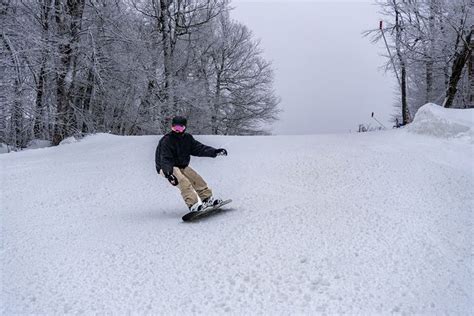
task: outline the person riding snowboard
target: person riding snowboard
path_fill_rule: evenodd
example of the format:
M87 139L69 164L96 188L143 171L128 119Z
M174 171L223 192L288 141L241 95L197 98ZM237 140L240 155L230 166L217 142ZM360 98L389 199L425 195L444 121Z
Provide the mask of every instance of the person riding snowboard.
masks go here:
M198 142L191 134L185 132L187 123L187 119L181 116L177 116L172 119L171 131L162 137L156 149L155 156L155 163L157 172L167 178L170 183L180 189L182 196L190 211L199 211L207 207L217 205L223 201L220 199L214 198L211 190L201 176L189 166L190 156L206 157L227 156L227 150L222 148L216 149ZM202 204L198 201L198 195L201 200Z

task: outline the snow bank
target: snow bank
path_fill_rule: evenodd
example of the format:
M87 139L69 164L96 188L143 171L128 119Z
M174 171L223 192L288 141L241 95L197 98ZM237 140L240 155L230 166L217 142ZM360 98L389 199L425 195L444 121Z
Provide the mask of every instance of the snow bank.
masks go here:
M33 149L38 149L52 147L52 142L48 140L36 139L32 139L27 145L25 149L20 149L10 146L9 148L7 144L0 143L0 154L8 153L12 152L23 151ZM118 136L105 133L99 133L95 134L91 134L86 136L89 143L94 142L104 142ZM59 145L74 144L80 142L82 138L75 136L71 136L61 141Z
M474 109L447 109L432 103L428 103L420 108L416 114L414 121L408 126L408 130L415 133L445 138L466 138L472 142L474 133L473 129L474 123Z
M28 144L27 148L30 149L37 149L42 148L51 147L52 143L48 140L35 139L31 141Z
M71 144L75 143L79 141L76 137L72 136L67 138L66 138L59 143L59 145L70 144Z
M59 145L72 144L79 143L79 142L83 143L87 143L85 146L92 144L102 144L107 142L110 141L116 140L121 138L121 136L107 133L97 133L93 134L89 134L82 136L73 136L66 138L65 139L61 141Z
M0 143L0 154L7 153L9 152L8 149L7 145L3 143Z

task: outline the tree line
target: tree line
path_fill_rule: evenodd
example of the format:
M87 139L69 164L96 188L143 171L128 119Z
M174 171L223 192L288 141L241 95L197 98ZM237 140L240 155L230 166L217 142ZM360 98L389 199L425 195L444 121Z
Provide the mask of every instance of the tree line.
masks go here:
M436 103L448 108L453 106L464 108L472 106L472 92L470 92L470 81L474 80L473 75L468 66L472 55L473 43L474 14L472 0L385 0L377 2L385 18L380 23L379 29L368 30L365 34L371 36L375 42L384 40L388 51L386 68L394 71L398 82L400 101L396 104L401 110L394 118L403 125L409 123L419 107L428 102Z
M178 114L189 117L190 128L196 133L250 135L267 133L266 126L277 119L279 100L273 89L273 73L271 64L264 59L258 42L247 27L231 19L229 13L231 8L229 0L0 0L1 39L0 44L0 142L20 148L25 147L31 139L51 140L56 145L69 136L100 132L108 132L123 135L161 134L167 132L171 117Z

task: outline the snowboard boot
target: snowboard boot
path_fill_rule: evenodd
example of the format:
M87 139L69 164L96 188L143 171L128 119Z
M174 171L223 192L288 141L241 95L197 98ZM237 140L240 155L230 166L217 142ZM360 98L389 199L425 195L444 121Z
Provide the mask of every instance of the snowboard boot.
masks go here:
M212 196L204 200L203 199L203 204L205 208L209 207L213 207L221 203L222 201L221 199L215 198Z
M189 207L189 210L192 212L198 212L202 210L204 205L205 204L198 203L200 202L198 202L193 205Z

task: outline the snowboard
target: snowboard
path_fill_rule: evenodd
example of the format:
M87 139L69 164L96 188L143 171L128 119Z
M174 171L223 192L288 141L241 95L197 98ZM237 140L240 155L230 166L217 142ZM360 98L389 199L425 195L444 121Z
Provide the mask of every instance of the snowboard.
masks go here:
M190 212L184 215L182 218L183 221L186 222L194 221L213 214L217 212L221 207L233 201L229 199L225 200L218 204L217 205L205 208L203 210Z

